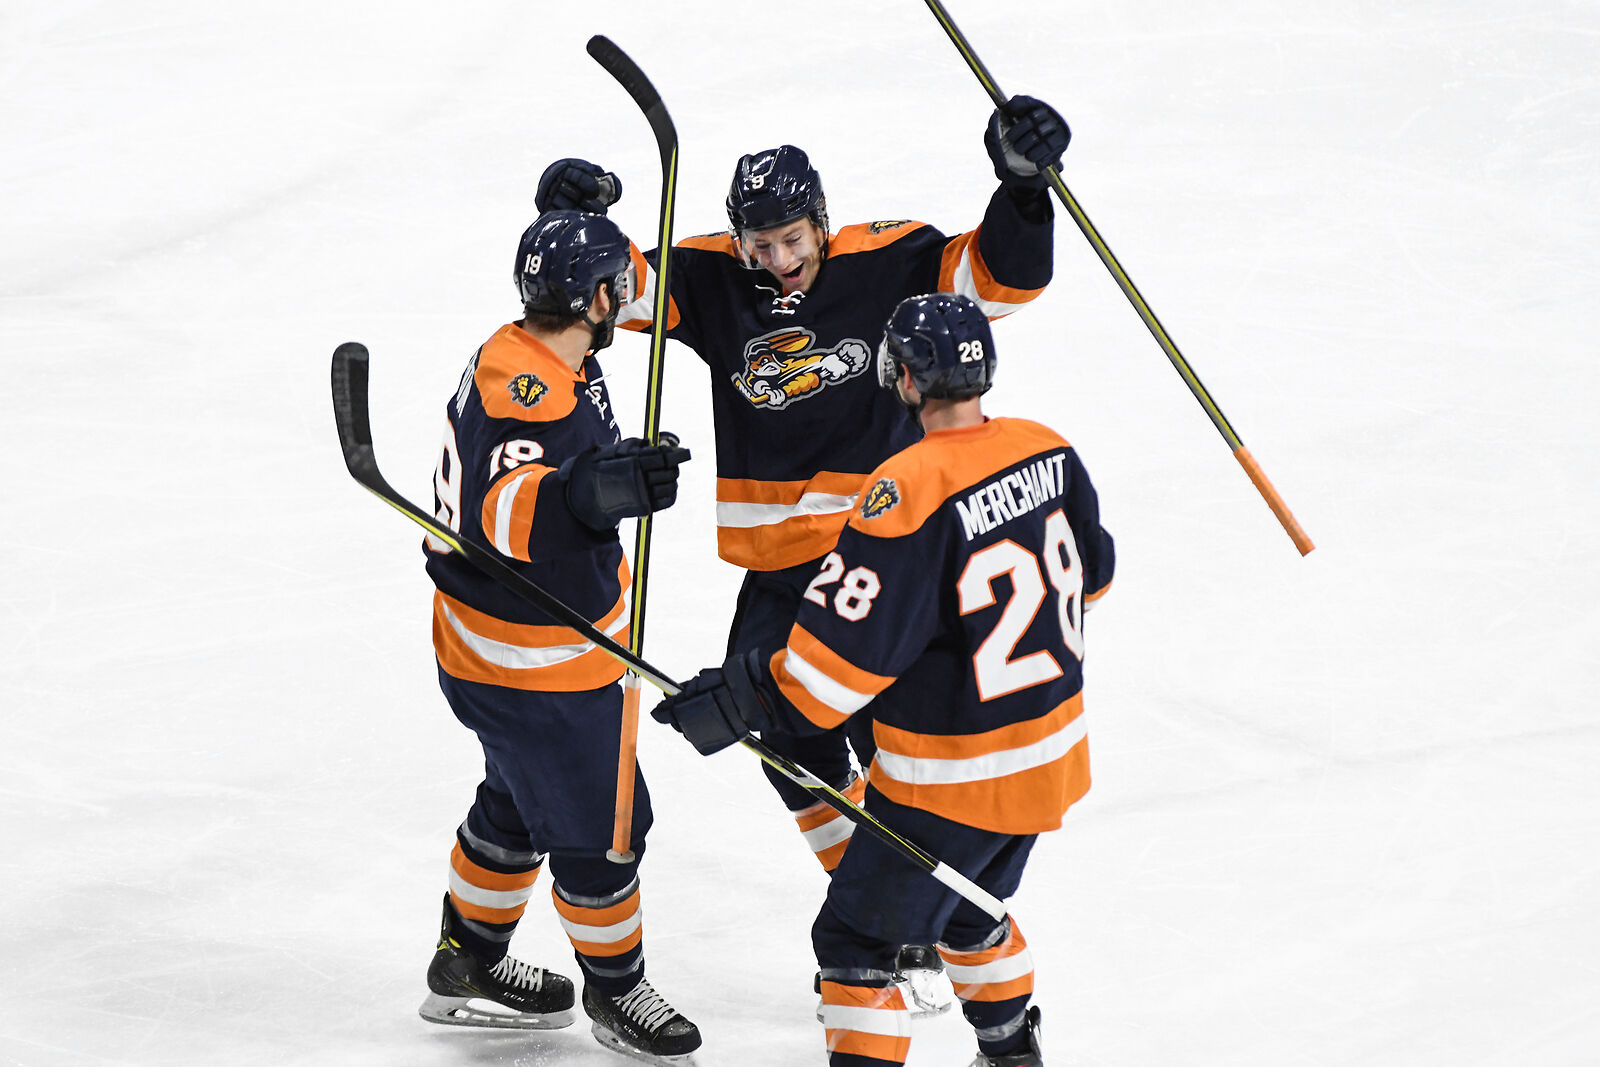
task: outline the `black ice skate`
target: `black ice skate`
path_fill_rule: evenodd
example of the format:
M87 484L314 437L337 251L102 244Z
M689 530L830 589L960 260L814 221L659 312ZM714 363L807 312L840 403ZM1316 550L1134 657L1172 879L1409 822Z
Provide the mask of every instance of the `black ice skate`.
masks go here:
M1023 1050L999 1056L988 1056L980 1053L968 1067L1043 1067L1040 1031L1041 1014L1038 1006L1032 1006L1027 1011L1024 1022L1024 1030L1026 1034L1026 1044Z
M697 1026L679 1013L654 990L646 979L642 978L631 990L616 998L608 997L586 985L582 1005L593 1022L592 1032L599 1042L612 1050L650 1062L679 1065L692 1064L690 1053L701 1045L701 1036Z
M427 1021L449 1025L528 1029L551 1029L569 1026L575 1021L573 982L562 975L505 956L491 967L467 952L453 936L460 920L446 895L440 939L426 975L430 992L418 1012Z

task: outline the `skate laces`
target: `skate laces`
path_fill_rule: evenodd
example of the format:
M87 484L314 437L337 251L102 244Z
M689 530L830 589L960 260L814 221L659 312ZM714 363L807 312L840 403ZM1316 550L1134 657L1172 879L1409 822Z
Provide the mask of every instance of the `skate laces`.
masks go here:
M537 991L542 988L545 972L543 968L534 966L507 956L502 958L490 971L491 976L507 985L530 991Z
M653 1033L677 1014L676 1010L656 992L646 979L641 979L633 989L615 1000L616 1004L647 1031Z

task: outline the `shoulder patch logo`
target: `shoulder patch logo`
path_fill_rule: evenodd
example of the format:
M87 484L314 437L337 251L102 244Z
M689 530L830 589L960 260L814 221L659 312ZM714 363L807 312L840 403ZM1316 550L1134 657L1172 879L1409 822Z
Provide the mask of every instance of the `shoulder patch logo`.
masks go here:
M868 227L868 232L875 235L908 225L913 220L907 219L898 219L896 220L883 220L870 223Z
M538 404L549 392L549 387L533 373L518 373L508 384L508 390L515 401L525 408L531 408Z
M868 520L882 516L901 502L901 498L896 482L891 478L884 478L877 481L866 494L859 509L862 518Z

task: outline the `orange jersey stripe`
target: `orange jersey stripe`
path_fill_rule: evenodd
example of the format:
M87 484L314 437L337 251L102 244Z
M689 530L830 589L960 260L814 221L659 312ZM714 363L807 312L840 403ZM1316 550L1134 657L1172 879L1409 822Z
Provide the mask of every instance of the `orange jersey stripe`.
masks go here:
M773 656L770 667L774 679L783 695L816 725L825 728L837 726L892 683L894 679L865 671L853 665L822 643L797 623L791 631L788 645Z
M640 291L634 300L620 309L616 323L618 327L636 332L649 331L653 324L657 278L657 272L650 266L637 246L630 241L630 255ZM669 293L667 301L667 330L678 327L680 319L680 313L676 302Z
M717 478L718 555L729 562L750 570L767 571L793 566L824 555L832 548L853 509L866 475L861 473L823 471L804 481Z
M948 784L911 784L885 773L880 759L875 758L869 773L872 785L892 801L931 812L980 829L1009 834L1037 834L1060 828L1062 814L1091 788L1087 738L1078 741L1066 754L1053 762L998 778Z
M511 623L482 613L441 592L435 592L433 628L434 648L441 667L454 678L517 689L569 692L594 690L618 681L625 671L621 663L564 626ZM595 626L625 646L628 641L629 629L627 589L630 579L625 558L619 564L619 581L623 590L610 611Z
M539 464L522 464L503 475L485 494L481 516L481 527L495 548L503 554L525 562L532 561L529 549L539 486L545 476L554 472L553 468Z
M571 413L575 405L575 395L571 384L583 382L581 371L575 371L550 349L514 323L502 327L480 350L474 380L485 414L492 418L536 422L553 422Z
M886 461L875 473L876 478L894 478L901 503L868 519L853 511L848 523L859 531L878 537L900 537L916 532L947 500L950 486L976 485L989 480L997 472L1036 455L1068 447L1068 442L1047 427L1023 419L991 419L977 426L936 431Z
M946 247L942 256L939 285L940 291L953 292L974 299L990 319L1002 317L1038 296L1044 289L1019 289L1006 286L995 280L981 254L977 238L978 230L974 230L952 239Z

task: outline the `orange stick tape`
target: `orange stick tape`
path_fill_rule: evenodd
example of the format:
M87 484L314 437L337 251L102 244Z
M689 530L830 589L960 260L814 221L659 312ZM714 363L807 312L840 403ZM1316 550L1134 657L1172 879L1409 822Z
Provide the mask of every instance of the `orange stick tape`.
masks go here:
M1287 506L1248 450L1241 445L1233 453L1294 543L1302 556L1307 555L1315 546L1294 517Z

